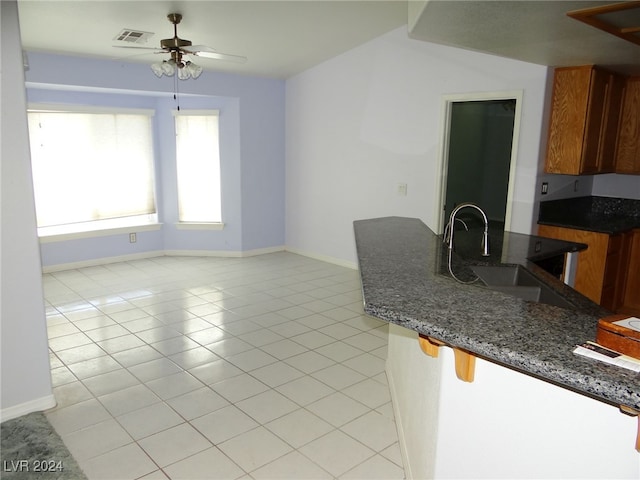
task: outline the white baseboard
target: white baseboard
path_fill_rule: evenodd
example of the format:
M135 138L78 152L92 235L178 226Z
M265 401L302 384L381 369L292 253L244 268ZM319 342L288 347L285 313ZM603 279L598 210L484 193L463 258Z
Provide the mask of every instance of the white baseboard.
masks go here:
M280 252L286 251L284 244L283 246L269 247L258 249L249 250L242 252L242 257L248 257Z
M414 478L411 469L406 447L406 443L400 409L396 408L399 403L397 397L398 394L395 387L394 380L391 369L387 367L385 369L390 392L396 427L399 443L400 451L404 469L405 479L409 480Z
M258 249L242 251L218 250L166 250L162 253L167 256L189 256L212 257L218 257L239 258L248 257L272 253L284 251L286 247L282 246L277 246L275 247L270 247Z
M162 256L182 256L223 257L238 258L249 257L285 251L333 264L355 270L359 269L357 263L344 260L333 257L318 254L284 246L269 247L242 251L210 250L160 250L134 254L100 258L83 261L44 266L42 270L44 274L87 267L99 266L108 264Z
M10 407L4 408L0 411L0 421L2 422L16 418L33 412L46 410L55 407L57 403L53 394L49 395Z
M77 262L66 263L46 266L42 269L43 273L51 273L87 267L91 267L121 262L164 256L190 256L231 257L236 258L247 257L283 251L285 250L285 246L272 247L243 251L224 251L202 250L160 250L134 254L100 258Z
M289 247L285 247L285 251L304 256L336 265L348 268L355 270L358 270L358 266L356 262L351 262L346 260L340 259L334 257L317 254Z
M148 252L109 257L104 257L83 261L51 265L42 267L43 273L49 273L88 267L100 266L108 264L156 257L165 255L164 251L152 251Z

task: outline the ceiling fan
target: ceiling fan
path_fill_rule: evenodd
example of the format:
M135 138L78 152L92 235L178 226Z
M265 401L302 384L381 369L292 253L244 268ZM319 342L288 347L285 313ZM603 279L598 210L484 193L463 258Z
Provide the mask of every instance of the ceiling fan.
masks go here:
M182 21L182 15L179 13L171 13L166 16L174 27L174 37L160 40L160 49L152 47L145 47L126 45L121 45L116 47L123 48L129 48L150 50L154 50L154 53L169 53L172 58L151 65L151 69L158 77L167 76L173 76L177 71L178 79L196 78L201 75L203 68L184 58L186 56L196 56L239 63L245 63L248 59L242 56L220 53L211 47L203 45L193 45L190 40L179 38L177 32L177 25Z

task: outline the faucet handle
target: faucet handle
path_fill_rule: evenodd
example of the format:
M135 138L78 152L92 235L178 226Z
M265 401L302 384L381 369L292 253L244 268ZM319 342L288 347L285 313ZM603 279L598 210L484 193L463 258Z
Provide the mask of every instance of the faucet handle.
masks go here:
M466 231L468 231L468 224L467 226L466 222L459 218L455 218L455 221L461 222L463 225Z
M451 221L449 221L445 227L445 229L443 233L443 243L448 243L448 242L450 238L452 228ZM462 223L466 231L468 231L468 225L462 219L456 218L455 217L454 222L457 221Z
M449 239L450 231L450 223L447 223L444 230L443 235L443 243L448 243Z

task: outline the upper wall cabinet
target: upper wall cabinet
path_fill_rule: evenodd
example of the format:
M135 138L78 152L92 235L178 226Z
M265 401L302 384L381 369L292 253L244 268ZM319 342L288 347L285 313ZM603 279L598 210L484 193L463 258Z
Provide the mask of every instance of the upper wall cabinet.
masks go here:
M623 173L640 174L640 77L632 77L627 80L625 89L619 128L618 140L616 152L616 173Z
M581 66L556 68L554 78L551 114L545 168L546 173L568 174L573 175L615 172L615 162L616 141L625 81L624 77L595 66Z

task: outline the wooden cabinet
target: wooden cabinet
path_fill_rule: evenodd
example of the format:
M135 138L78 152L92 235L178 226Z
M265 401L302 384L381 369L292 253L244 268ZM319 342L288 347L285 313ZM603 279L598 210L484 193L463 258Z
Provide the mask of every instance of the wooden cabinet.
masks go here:
M640 317L640 229L636 229L627 236L625 244L627 263L627 271L621 294L620 304L616 311L619 313L625 313Z
M627 80L625 88L619 125L619 130L616 151L615 169L616 173L635 174L640 174L640 77L632 77Z
M601 298L599 303L606 308L616 312L622 302L625 281L626 267L626 263L628 252L628 235L622 234L609 236L607 246L604 269Z
M629 239L631 234L620 234L616 235L544 225L540 225L538 235L546 237L587 244L589 249L579 252L578 257L574 289L593 301L614 312L618 311L624 300L624 292L628 283L626 279L629 266ZM638 248L640 248L640 237L639 242Z
M614 172L615 160L616 143L625 78L617 74L595 66L582 66L578 67L562 67L555 70L553 87L551 113L545 167L545 173L569 174L574 175Z

